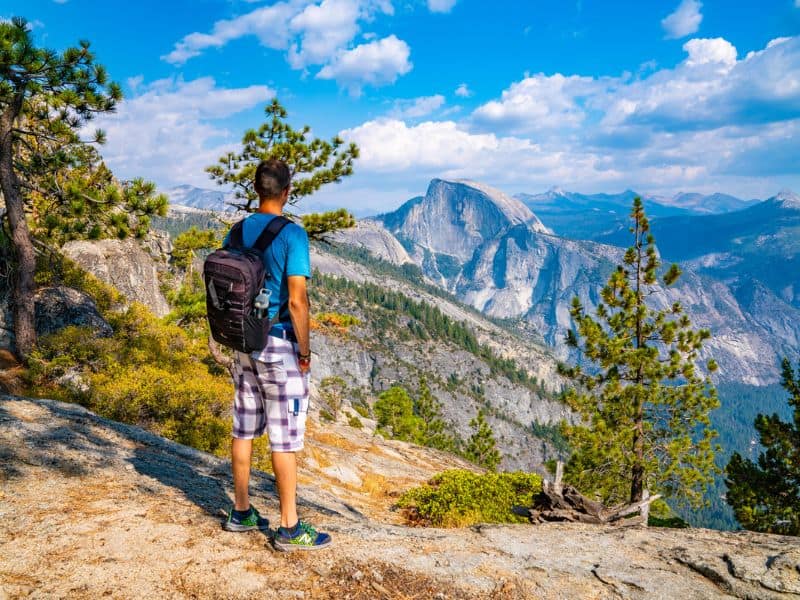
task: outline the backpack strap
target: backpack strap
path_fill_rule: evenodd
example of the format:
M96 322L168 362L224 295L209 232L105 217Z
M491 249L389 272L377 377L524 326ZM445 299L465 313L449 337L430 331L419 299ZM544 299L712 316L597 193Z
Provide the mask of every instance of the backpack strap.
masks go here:
M282 230L287 225L292 222L289 219L281 215L278 215L273 218L264 229L255 242L252 247L262 253L267 249Z
M278 215L271 220L259 236L253 246L257 250L262 253L268 248L283 228L292 221L282 215ZM270 329L280 321L282 316L288 309L288 300L280 305L274 317L270 320L269 327Z
M241 249L244 247L243 238L243 224L244 218L238 222L234 224L230 231L227 241L223 247L226 248Z

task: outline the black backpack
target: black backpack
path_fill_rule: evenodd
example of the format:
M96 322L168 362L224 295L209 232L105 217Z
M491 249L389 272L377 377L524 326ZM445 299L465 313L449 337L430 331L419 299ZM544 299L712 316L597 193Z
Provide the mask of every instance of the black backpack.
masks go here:
M264 286L267 274L263 262L263 254L284 227L292 221L282 216L276 216L270 221L251 248L245 248L243 241L243 220L234 225L225 245L208 256L204 263L204 280L206 288L207 317L213 339L223 345L245 353L261 350L266 346L268 333L285 309L282 305L273 319L261 318L254 309L254 300Z

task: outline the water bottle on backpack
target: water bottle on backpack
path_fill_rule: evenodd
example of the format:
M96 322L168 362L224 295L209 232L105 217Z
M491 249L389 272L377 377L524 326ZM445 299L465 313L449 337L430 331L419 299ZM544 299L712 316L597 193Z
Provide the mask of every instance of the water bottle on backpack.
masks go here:
M253 302L253 313L257 318L262 319L266 318L268 314L270 295L271 297L271 292L265 288L262 288L259 293L255 298Z

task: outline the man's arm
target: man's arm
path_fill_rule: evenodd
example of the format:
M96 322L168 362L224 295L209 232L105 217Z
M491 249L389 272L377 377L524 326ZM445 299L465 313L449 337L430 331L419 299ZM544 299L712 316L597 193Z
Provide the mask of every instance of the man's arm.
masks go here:
M307 282L305 276L288 276L287 281L289 297L289 311L295 335L297 339L299 347L299 353L304 356L310 355L309 322L309 303L307 291ZM307 371L308 369L303 369L301 364L301 371Z

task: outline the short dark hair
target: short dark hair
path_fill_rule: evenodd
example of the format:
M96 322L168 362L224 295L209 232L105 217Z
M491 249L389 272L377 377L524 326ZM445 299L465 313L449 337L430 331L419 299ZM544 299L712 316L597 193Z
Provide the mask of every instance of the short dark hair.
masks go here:
M291 179L291 173L289 167L284 161L276 159L270 159L261 162L257 167L254 179L254 187L256 192L260 198L277 198L290 185Z

